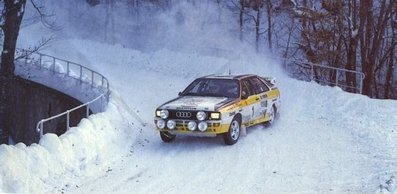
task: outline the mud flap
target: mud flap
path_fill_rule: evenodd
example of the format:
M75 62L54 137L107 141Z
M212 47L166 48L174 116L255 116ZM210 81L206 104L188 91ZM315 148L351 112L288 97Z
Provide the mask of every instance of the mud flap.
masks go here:
M242 125L240 129L240 135L243 136L247 136L246 127L245 125Z

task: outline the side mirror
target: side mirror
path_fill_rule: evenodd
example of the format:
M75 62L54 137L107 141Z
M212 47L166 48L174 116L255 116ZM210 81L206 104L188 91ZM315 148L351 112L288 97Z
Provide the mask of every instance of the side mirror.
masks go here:
M178 96L182 96L182 92L180 92L179 91Z
M245 100L246 99L248 98L248 94L244 91L242 91L241 95L241 99Z

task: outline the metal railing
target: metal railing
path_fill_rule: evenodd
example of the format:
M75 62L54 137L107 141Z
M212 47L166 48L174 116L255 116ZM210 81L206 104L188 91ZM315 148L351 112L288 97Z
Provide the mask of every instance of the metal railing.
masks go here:
M324 83L328 85L334 85L341 88L346 90L347 89L358 90L358 93L362 94L363 86L363 82L365 78L365 74L362 72L345 69L321 65L310 63L307 64L310 65L310 79L319 83ZM323 79L327 76L321 76L324 78L322 78L318 76L316 76L316 68L322 70L320 69L332 70L330 71L335 71L334 81L332 81L328 79ZM352 86L348 83L346 83L346 77L347 77L349 73L354 75L355 78L358 78L358 87L356 86ZM330 76L332 80L332 76L333 78L332 72Z
M35 52L30 54L26 54L24 58L26 64L32 64L36 65L40 68L46 68L54 73L58 73L65 74L70 77L77 79L81 82L85 82L89 84L94 87L99 86L106 88L106 90L109 90L109 83L106 77L99 73L91 69L76 63L66 60L55 57L37 52ZM75 70L79 73L77 74L74 73L76 72L71 70ZM66 67L66 72L64 71Z
M84 107L86 107L86 115L87 119L89 117L90 105L91 104L97 101L105 96L105 93L102 94L94 99L86 103L71 109L59 114L39 121L36 126L37 131L40 133L40 139L44 134L44 123L55 119L60 117L66 115L66 130L69 130L70 126L70 113Z
M289 76L299 79L318 82L316 83L332 86L336 86L346 91L362 94L363 86L363 82L365 78L365 74L363 72L345 69L336 67L328 66L307 62L304 62L288 59L282 58L280 59L284 61L284 65L287 71L292 75ZM350 75L350 84L347 80Z
M87 118L90 114L90 108L93 103L101 101L100 111L103 111L104 107L103 103L103 99L105 99L107 105L109 98L109 83L107 78L101 74L91 69L70 61L37 52L31 52L27 50L19 50L19 55L24 56L19 58L19 60L24 60L25 65L36 65L40 69L46 69L54 73L64 74L70 78L74 78L80 82L80 84L84 83L92 85L91 87L101 88L103 92L101 94L90 101L61 113L51 117L40 120L37 124L36 127L37 132L40 133L40 140L44 133L44 125L45 123L55 119L66 115L66 130L69 130L70 126L70 114L75 111L76 111L85 107L86 108L85 115ZM76 75L76 71L78 72Z

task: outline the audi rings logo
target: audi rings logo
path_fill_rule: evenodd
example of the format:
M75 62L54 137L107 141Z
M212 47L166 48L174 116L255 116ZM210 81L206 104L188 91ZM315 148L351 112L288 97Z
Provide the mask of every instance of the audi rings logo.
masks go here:
M189 112L177 112L176 115L177 117L182 118L190 118L191 117L191 113Z

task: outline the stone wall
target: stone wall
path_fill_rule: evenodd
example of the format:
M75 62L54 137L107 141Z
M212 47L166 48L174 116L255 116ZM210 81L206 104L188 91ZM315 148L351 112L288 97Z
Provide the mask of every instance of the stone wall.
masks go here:
M7 118L9 129L9 136L17 143L22 142L28 145L39 142L39 134L36 130L36 125L41 119L50 117L58 114L82 104L82 103L75 99L58 91L52 89L40 84L23 79L19 77L16 77L11 89L11 95L12 97L9 102L9 107L7 111ZM44 126L44 133L54 133L61 136L66 130L66 115L56 119L45 123ZM70 114L70 126L76 126L80 121L80 120L86 116L86 106Z

